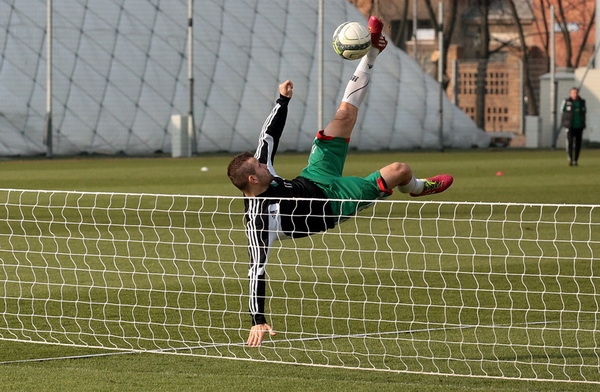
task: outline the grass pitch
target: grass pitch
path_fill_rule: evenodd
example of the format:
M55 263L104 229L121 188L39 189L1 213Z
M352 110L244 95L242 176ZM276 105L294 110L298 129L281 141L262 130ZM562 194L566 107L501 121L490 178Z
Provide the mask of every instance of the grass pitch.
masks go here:
M114 354L103 351L57 346L0 341L0 366L1 390L231 390L235 389L254 390L404 390L408 391L467 390L497 391L530 390L586 390L586 385L578 384L522 382L345 370L151 354ZM455 175L455 184L444 194L436 196L436 200L535 203L599 204L597 174L600 170L600 150L583 150L579 167L568 167L564 151L534 151L489 150L477 151L370 153L354 153L348 159L346 174L363 175L393 161L408 162L417 176L428 176L443 172ZM3 180L3 188L212 195L240 195L225 177L225 168L231 156L204 156L187 159L155 158L94 158L7 160L0 165L0 176ZM276 167L280 176L294 177L305 164L306 154L280 154L277 158ZM39 360L52 358L85 356L85 359ZM404 197L398 193L394 198Z

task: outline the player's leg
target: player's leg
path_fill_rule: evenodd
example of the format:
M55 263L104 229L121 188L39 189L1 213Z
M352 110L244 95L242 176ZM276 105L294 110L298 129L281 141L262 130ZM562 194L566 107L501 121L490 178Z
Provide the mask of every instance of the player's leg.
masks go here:
M371 33L372 46L368 53L361 59L352 77L348 83L345 90L344 96L331 122L325 128L323 134L329 137L340 137L349 139L357 119L358 110L366 96L372 73L372 68L379 53L384 50L387 45L387 41L382 34L383 24L377 17L371 16L368 23L368 26Z
M452 176L444 174L427 179L416 179L407 163L394 162L364 177L346 176L336 178L323 189L330 202L333 214L339 216L339 223L354 215L359 211L370 206L376 200L387 199L392 193L395 187L404 193L408 193L412 196L421 196L443 192L452 184L453 180Z
M379 172L384 184L386 184L388 189L396 188L403 193L408 193L412 196L423 196L442 192L452 185L453 181L453 177L446 174L442 174L429 178L419 179L414 176L410 167L405 163L395 162L380 169Z
M567 148L566 146L569 161L569 165L572 166L574 162L574 131L571 129L567 129L566 134L567 138Z
M380 169L380 174L386 184L388 189L393 189L399 186L403 186L409 184L414 178L412 171L409 165L405 163L395 162Z
M574 136L573 157L573 165L577 167L582 144L582 139L583 129L577 129L575 130L574 131Z

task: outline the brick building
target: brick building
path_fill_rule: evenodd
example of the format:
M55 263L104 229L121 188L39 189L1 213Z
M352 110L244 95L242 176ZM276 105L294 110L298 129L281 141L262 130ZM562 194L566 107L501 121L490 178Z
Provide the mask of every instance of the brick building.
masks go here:
M526 114L537 114L540 88L540 76L549 71L550 35L550 13L545 1L537 0L514 1L525 41L526 59L515 20L507 0L494 0L490 2L488 19L490 35L489 48L490 54L487 59L479 58L481 39L480 29L482 18L476 0L442 0L444 4L444 31L448 32L451 24L451 40L446 52L446 70L445 74L446 92L451 100L475 120L477 116L477 86L485 85L485 103L480 113L484 129L489 132L512 132L512 145L520 145L524 142L523 129L523 119ZM428 1L432 8L427 9L427 0L348 0L358 7L365 16L376 14L386 22L387 34L395 44L413 56L419 63L424 71L437 79L437 68L438 48L436 26L439 0ZM562 70L587 65L594 51L595 26L593 20L595 0L578 0L577 4L566 0L549 0L555 7L556 20L555 31L555 65ZM481 78L481 69L485 69L485 78ZM404 10L405 2L410 6ZM412 7L416 3L416 12Z

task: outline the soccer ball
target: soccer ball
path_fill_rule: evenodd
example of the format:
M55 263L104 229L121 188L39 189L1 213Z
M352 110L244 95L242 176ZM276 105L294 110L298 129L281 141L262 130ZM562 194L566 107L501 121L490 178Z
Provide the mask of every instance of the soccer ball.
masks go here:
M344 23L337 27L333 35L333 40L332 45L336 53L345 59L350 60L355 60L361 58L368 52L371 47L371 36L369 30L360 23L350 21Z

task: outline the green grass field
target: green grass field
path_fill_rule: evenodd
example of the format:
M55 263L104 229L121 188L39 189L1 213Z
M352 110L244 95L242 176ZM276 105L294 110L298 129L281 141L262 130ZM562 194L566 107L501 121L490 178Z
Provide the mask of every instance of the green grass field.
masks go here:
M558 390L594 390L598 388L582 384L512 381L459 377L434 376L325 368L153 354L126 354L71 347L0 341L0 370L0 390L231 390L392 390L419 391L458 390L504 391L527 390L553 391ZM445 172L455 175L455 183L449 191L436 197L436 200L563 204L599 204L596 189L600 181L596 178L600 170L600 150L589 149L582 152L579 167L567 167L564 151L514 151L508 150L384 153L380 154L354 153L348 158L346 174L362 175L395 160L408 162L419 177ZM0 166L3 188L175 194L238 196L238 192L225 178L225 167L231 157L217 155L182 159L160 158L94 158L6 160ZM280 154L276 163L279 175L293 177L303 167L306 154ZM26 360L84 356L89 354L100 354L93 357L36 361ZM204 165L209 171L200 171ZM398 193L394 198L404 197Z

